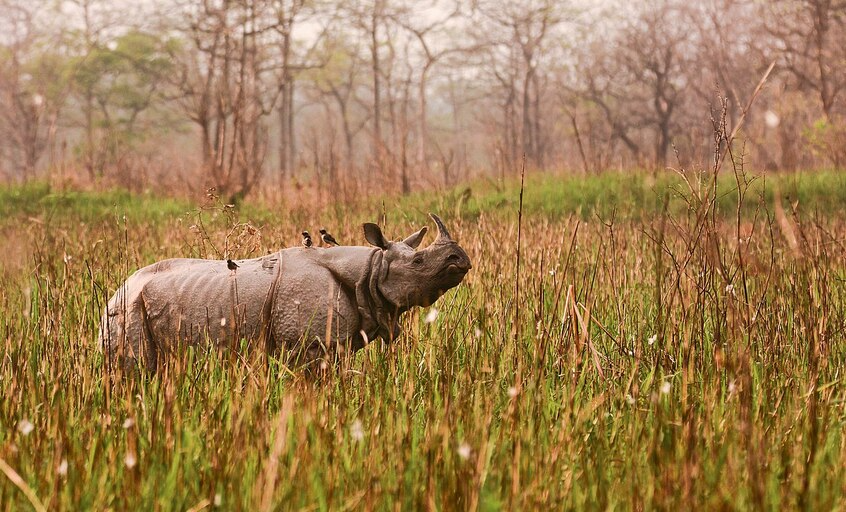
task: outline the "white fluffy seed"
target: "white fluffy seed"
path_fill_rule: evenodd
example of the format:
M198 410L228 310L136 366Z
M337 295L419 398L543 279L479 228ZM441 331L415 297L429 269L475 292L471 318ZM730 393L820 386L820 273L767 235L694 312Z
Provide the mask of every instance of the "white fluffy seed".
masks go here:
M358 442L363 440L364 436L364 432L362 422L357 418L352 424L350 428L350 435L352 439Z
M458 447L457 452L459 456L463 460L467 460L470 456L472 451L470 445L463 441Z
M18 431L24 436L28 436L34 429L34 425L26 418L19 421L17 427Z

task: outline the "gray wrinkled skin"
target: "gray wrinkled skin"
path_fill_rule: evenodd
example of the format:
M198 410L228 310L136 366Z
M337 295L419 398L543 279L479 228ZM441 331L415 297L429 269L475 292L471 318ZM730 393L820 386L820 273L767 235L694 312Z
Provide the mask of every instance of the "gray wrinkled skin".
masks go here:
M154 371L163 357L176 351L184 343L199 345L207 343L225 347L237 347L239 340L246 340L253 346L259 345L272 354L284 353L290 362L310 362L325 356L342 344L354 350L377 338L392 340L399 335L398 319L402 313L415 306L428 306L448 290L458 285L472 266L467 254L452 238L439 218L430 213L438 228L438 237L427 249L416 250L427 230L423 228L402 241L392 242L385 239L379 227L369 223L364 225L365 238L374 247L348 246L325 248L289 248L261 258L235 261L240 266L234 274L223 260L172 259L159 262L138 270L119 288L109 302L101 321L99 342L110 358L127 367L143 366Z

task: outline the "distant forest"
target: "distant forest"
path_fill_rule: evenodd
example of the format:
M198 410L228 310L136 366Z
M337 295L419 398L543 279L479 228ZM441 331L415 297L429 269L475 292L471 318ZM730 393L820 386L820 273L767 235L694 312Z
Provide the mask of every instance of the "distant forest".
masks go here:
M685 0L588 2L572 0L432 0L309 1L305 0L150 0L142 3L99 0L0 0L0 180L45 179L143 189L214 188L223 196L240 199L258 188L293 183L343 184L408 193L418 189L452 185L478 175L507 176L519 170L523 158L530 169L569 169L589 173L607 169L706 168L713 152L715 127L724 113L729 127L737 123L764 73L775 64L754 107L746 115L736 156L759 171L844 166L846 155L846 0Z

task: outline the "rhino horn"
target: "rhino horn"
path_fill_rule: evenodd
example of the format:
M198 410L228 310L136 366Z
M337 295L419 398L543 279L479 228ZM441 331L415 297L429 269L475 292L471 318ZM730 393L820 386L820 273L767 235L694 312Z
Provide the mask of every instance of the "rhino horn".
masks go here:
M429 215L435 223L437 227L438 233L437 237L433 243L436 244L441 243L445 243L454 242L449 232L439 217L433 213L429 213Z

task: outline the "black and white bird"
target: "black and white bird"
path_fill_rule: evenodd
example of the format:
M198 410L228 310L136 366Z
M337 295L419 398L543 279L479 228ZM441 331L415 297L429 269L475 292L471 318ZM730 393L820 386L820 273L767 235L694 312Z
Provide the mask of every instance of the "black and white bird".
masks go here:
M303 247L307 248L311 248L313 246L313 242L311 236L308 231L302 231L302 243Z
M226 260L227 264L227 267L230 271L235 272L239 267L240 266L233 261L234 260L228 259Z
M323 242L330 246L336 246L340 245L334 238L331 234L330 234L324 229L320 229L321 238Z

